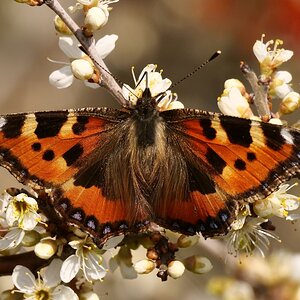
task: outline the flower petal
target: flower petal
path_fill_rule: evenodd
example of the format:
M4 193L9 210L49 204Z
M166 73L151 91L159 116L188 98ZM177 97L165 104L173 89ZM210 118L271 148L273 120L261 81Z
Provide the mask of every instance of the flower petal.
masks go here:
M70 86L73 82L74 77L70 66L66 66L61 68L60 69L55 71L50 74L49 79L50 84L51 84L57 88L60 89L66 88Z
M86 277L87 280L100 280L107 275L107 268L105 264L94 251L90 251L87 255L86 265L84 269L84 273Z
M0 251L2 251L8 249L14 248L20 244L25 234L25 231L20 228L15 228L6 233L6 235L2 238L0 238Z
M60 49L64 52L65 55L72 59L76 59L81 58L86 55L79 49L78 42L75 38L75 37L64 36L59 38L59 45Z
M276 61L280 62L280 63L288 61L293 55L293 51L290 50L280 49L282 51L279 51L277 56L276 57Z
M288 83L291 82L292 78L292 76L290 72L286 71L276 71L274 74L274 79L282 80L284 83Z
M49 266L46 267L41 270L41 274L43 279L43 282L49 287L54 287L58 285L61 281L60 276L60 270L62 265L62 261L59 259L53 259Z
M118 37L117 35L113 34L111 35L107 35L98 40L95 46L100 57L103 59L109 54L112 52L115 47L115 42L117 41Z
M62 285L60 285L56 287L53 292L53 300L77 300L79 299L76 293L69 287Z
M261 62L267 57L268 53L266 44L265 44L261 41L257 40L254 45L253 48L254 55L255 55L259 62Z
M120 236L116 236L111 238L106 242L102 248L102 250L106 250L111 249L115 247L124 239L124 235L118 235Z
M172 102L167 106L166 110L181 109L185 108L184 107L183 103L182 103L179 101L174 101Z
M71 281L76 275L78 272L80 268L80 258L75 255L71 255L63 262L60 273L60 277L63 282L67 283Z
M17 265L14 269L12 275L12 280L14 284L20 291L25 293L29 293L33 291L35 287L35 278L31 271L27 268L23 266L19 265Z

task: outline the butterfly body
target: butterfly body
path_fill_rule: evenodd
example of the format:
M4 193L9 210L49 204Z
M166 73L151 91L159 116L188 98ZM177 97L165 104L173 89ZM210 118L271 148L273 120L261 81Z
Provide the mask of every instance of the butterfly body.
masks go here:
M7 169L21 182L30 186L41 195L46 195L48 206L54 210L56 215L68 225L75 225L91 234L100 247L109 237L120 234L145 230L150 222L155 222L164 227L190 235L200 232L206 237L225 234L236 216L237 208L240 204L264 198L279 187L280 183L300 174L300 132L296 129L210 113L192 109L182 109L159 112L156 99L145 93L133 108L127 109L92 108L0 116L0 164Z

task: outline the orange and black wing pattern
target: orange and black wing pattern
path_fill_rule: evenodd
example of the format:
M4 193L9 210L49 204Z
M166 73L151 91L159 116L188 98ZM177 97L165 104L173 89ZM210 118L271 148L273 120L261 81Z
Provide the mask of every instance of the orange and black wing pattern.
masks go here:
M165 121L170 143L178 150L185 161L188 175L187 194L183 199L169 199L168 203L163 208L158 205L155 212L160 224L171 229L190 234L201 232L205 236L213 236L217 234L224 234L235 216L236 205L264 198L278 188L280 184L300 174L300 134L299 130L277 125L205 112L191 109L166 111L161 114Z
M103 169L105 168L105 161L101 161L97 151L105 145L112 135L126 116L120 117L120 111L106 108L98 109L85 109L48 112L40 112L25 114L14 114L0 117L0 164L10 171L19 181L31 187L38 193L43 192L49 196L50 204L68 225L77 225L89 232L101 244L110 236L130 230L126 219L129 213L125 203L116 199L109 199L104 191Z

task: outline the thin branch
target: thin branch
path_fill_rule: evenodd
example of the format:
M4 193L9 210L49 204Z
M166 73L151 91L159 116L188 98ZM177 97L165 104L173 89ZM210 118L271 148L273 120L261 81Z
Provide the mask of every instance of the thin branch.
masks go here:
M80 43L85 51L86 54L91 58L95 65L100 71L101 77L100 85L108 90L117 100L120 104L124 106L126 105L126 101L123 96L121 88L111 74L104 62L100 57L96 49L95 44L95 39L92 37L86 37L83 32L80 28L61 5L58 0L44 0L44 4L45 4L57 14L64 22L73 33Z
M28 252L20 254L7 256L0 256L0 276L9 275L11 275L15 266L17 265L21 265L26 267L32 271L35 271L47 264L47 261L43 259L38 258L33 251L29 252Z
M245 62L241 62L240 67L246 79L247 79L251 86L255 96L253 100L258 112L259 116L263 119L269 120L271 115L268 103L267 94L267 89L265 85L259 81L254 71L250 69L250 68Z

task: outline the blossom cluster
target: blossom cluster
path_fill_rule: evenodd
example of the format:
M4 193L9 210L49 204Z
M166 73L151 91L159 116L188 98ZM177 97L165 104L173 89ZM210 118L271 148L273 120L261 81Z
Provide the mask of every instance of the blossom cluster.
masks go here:
M256 41L253 47L254 54L258 60L260 68L260 75L258 76L260 84L264 86L266 91L267 99L270 103L274 101L280 101L278 112L273 113L272 117L277 119L275 122L281 123L279 119L282 115L291 113L300 107L300 94L294 91L291 84L292 76L288 71L278 69L282 64L290 59L293 55L293 51L280 48L283 43L281 40L271 40L265 43L263 41L264 34L261 39ZM250 106L255 95L248 93L243 83L237 79L228 79L224 85L224 90L222 94L218 99L218 106L222 113L238 117L249 118L255 118L255 115Z
M283 251L276 251L266 258L258 255L253 255L242 260L242 263L238 263L232 266L229 276L215 276L210 279L208 283L207 289L209 293L215 296L219 299L224 300L239 299L244 300L267 299L281 299L298 300L300 296L300 279L299 275L300 259L300 254Z

